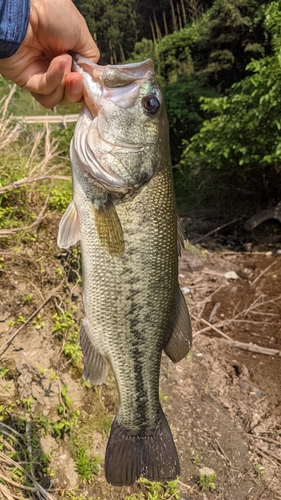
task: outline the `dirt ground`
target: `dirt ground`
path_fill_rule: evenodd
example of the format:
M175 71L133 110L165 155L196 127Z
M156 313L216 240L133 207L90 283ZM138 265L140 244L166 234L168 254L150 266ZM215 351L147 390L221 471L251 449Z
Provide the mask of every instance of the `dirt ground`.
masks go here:
M162 403L173 433L180 457L181 469L180 485L182 500L274 500L281 499L281 323L281 256L278 252L278 244L269 248L252 245L251 252L236 251L212 245L210 241L204 246L187 244L180 261L179 280L191 312L194 340L191 354L176 366L163 354L160 383ZM112 376L99 390L87 387L81 383L81 365L66 357L62 350L67 336L54 333L54 315L75 304L75 322L81 322L81 286L74 278L78 264L73 253L60 254L56 246L56 235L58 219L44 219L38 231L36 241L18 241L0 240L1 254L0 285L1 302L0 315L0 420L12 426L23 414L32 420L34 416L56 421L58 405L63 405L66 412L67 401L61 389L66 386L73 410L79 409L82 422L94 420L90 438L88 433L87 442L91 453L104 457L109 423L113 417L117 402ZM61 498L62 489L78 491L87 498L124 499L129 495L140 490L140 486L119 489L108 487L105 483L102 464L94 483L82 484L79 480L67 433L60 439L56 439L47 432L39 438L42 451L49 456L53 472L52 485L54 498ZM216 473L215 489L202 491L198 485L199 471L203 466L211 468ZM255 352L256 347L271 349L265 353ZM50 482L46 473L45 482L46 488ZM108 422L106 431L100 422ZM30 316L40 308L39 312L29 320ZM30 498L24 491L21 497ZM234 347L231 341L239 341Z

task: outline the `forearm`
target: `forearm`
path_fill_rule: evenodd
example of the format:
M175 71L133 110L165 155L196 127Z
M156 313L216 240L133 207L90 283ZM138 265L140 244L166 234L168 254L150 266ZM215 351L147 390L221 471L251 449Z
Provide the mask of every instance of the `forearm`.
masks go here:
M7 58L12 56L17 51L25 37L28 25L30 10L30 0L0 0L0 58Z

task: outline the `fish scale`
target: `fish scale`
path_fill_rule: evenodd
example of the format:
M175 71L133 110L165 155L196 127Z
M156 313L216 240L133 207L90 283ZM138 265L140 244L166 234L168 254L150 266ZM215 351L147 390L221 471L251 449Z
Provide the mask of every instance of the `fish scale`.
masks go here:
M73 201L61 221L58 241L60 246L66 247L80 239L82 255L84 319L81 334L81 344L84 357L84 377L92 383L99 384L105 380L108 362L111 366L116 380L119 397L119 407L111 429L105 460L106 480L115 485L130 485L141 475L151 480L163 481L175 478L180 472L178 457L170 430L159 401L159 376L162 349L175 362L183 358L191 346L191 329L187 307L178 283L177 220L169 147L167 121L160 91L156 83L152 63L148 61L134 65L111 66L109 71L82 59L82 72L93 73L93 87L99 78L99 92L93 91L88 76L85 85L86 105L92 97L97 115L89 113L89 108L83 110L76 126L71 148L73 184ZM96 127L99 133L94 135L105 143L95 145L91 133ZM156 106L155 117L145 112L145 105L149 108ZM118 107L118 87L122 87L122 106ZM122 143L122 152L115 164L115 152ZM106 137L116 144L110 153ZM125 148L126 139L134 137L134 143ZM107 151L102 158L95 152ZM140 166L139 162L145 155L147 160ZM128 88L128 104L126 105L126 84ZM91 176L91 161L94 165ZM103 82L103 70L106 77Z

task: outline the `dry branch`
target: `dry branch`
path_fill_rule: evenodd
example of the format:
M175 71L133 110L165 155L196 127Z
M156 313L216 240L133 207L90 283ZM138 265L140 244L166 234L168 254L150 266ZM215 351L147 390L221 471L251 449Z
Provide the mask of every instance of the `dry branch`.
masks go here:
M255 344L249 343L244 343L242 342L229 339L219 339L220 342L223 342L232 347L234 347L259 354L269 355L270 356L274 356L278 355L281 356L280 350L274 349L261 347Z
M204 319L193 316L194 320L201 321L207 325L206 327L199 330L194 333L193 338L199 334L206 332L211 329L215 330L215 328L219 328L228 324L234 323L242 320L239 319L241 316L245 316L250 313L252 314L257 313L256 309L269 303L274 303L277 307L276 301L281 299L281 296L277 296L276 298L267 300L262 302L259 302L264 298L264 294L260 294L254 301L250 306L243 310L238 313L231 318L220 321L213 326ZM225 336L219 329L217 332ZM258 314L270 314L268 313L264 313L262 312ZM244 320L247 321L249 320ZM228 338L230 337L225 337Z
M208 329L212 329L213 330L220 335L226 339L231 340L231 338L226 334L220 330L214 325L211 324L206 320L202 318L198 318L192 314L190 316L195 320L197 321L201 321L202 322L208 326ZM197 336L200 332L195 332L193 336L193 337Z
M24 185L44 180L64 180L71 181L71 177L69 176L49 175L41 175L43 176L33 177L26 177L12 183L6 186L1 187L0 190L0 194L2 194L9 190L16 189Z
M266 442L274 444L281 447L281 442L273 439L264 437L259 435L251 434L249 436L256 439L259 439Z
M277 263L277 260L276 260L273 262L260 273L255 279L251 284L250 282L250 286L254 286L255 283L270 269Z
M267 449L265 449L257 445L255 445L255 448L260 451L264 453L264 454L269 456L273 458L279 462L281 463L281 456L279 456Z

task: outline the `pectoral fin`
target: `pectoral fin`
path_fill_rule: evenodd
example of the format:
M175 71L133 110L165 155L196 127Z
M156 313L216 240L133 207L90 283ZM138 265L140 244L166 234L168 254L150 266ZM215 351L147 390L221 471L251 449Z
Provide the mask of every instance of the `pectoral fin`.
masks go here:
M116 209L114 205L110 199L108 199L105 205L98 208L93 207L94 212L95 222L96 229L101 246L107 250L111 255L118 256L122 255L124 251L124 241L123 232L119 218Z
M87 330L87 323L84 319L83 325L81 329L80 336L80 343L82 350L84 358L84 365L83 378L87 381L94 385L98 385L102 384L105 380L108 372L107 364L104 358L96 349L93 345L89 337Z
M80 226L77 211L73 200L69 205L60 222L57 241L58 247L67 249L71 246L75 244L79 241L80 237Z
M168 356L174 363L178 362L186 356L190 349L192 344L192 332L190 319L188 310L184 296L179 287L178 292L178 304L175 319L173 331L171 336L165 348L165 352Z

